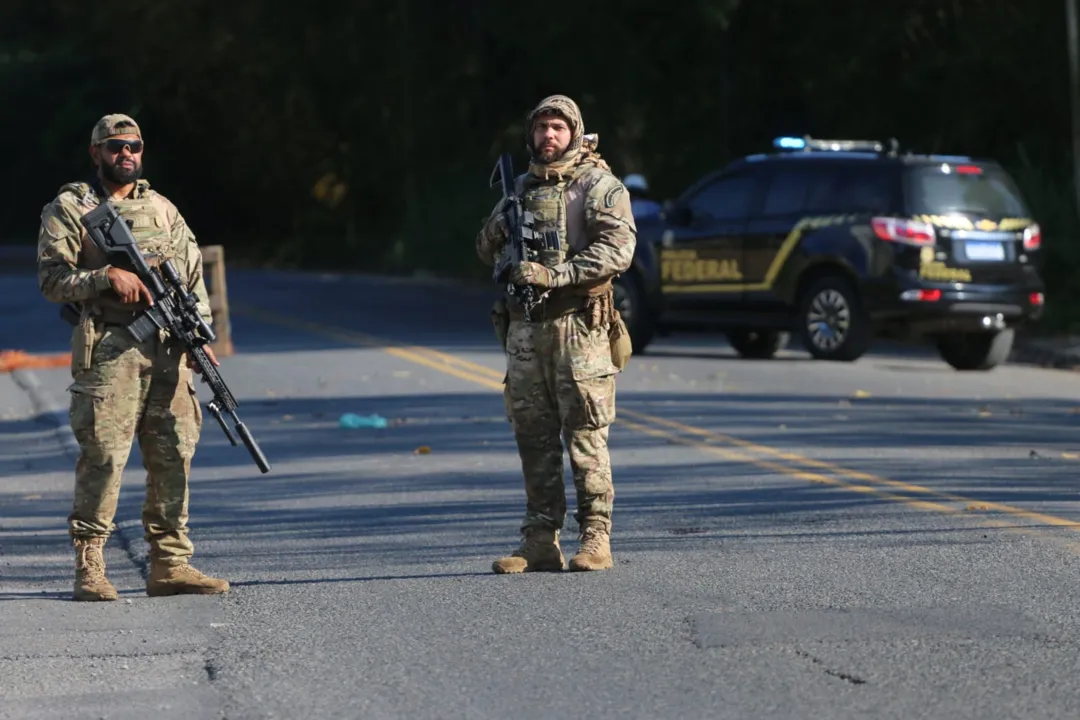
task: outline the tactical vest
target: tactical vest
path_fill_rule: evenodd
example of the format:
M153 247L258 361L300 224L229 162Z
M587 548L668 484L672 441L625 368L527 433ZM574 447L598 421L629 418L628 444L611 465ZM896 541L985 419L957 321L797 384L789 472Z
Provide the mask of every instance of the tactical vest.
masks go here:
M571 180L561 178L556 184L533 184L530 180L530 176L526 175L518 179L519 187L518 192L522 199L523 209L532 213L534 217L534 231L539 236L554 233L558 240L556 248L540 249L538 262L546 267L552 268L564 261L571 250L567 233L565 191L576 178L576 174Z
M176 261L180 249L171 237L171 228L166 215L166 204L163 197L141 185L131 197L111 201L121 218L131 221L131 231L149 266L155 267L165 260L172 260L182 278L186 280L184 267ZM126 324L135 318L145 307L126 304L110 289L91 301L84 303L84 311L99 317L106 323ZM78 266L90 270L97 270L108 264L105 256L93 242L80 223L82 245ZM80 214L86 214L100 204L101 199L89 185L84 185L79 204Z
M558 237L557 247L539 250L538 262L546 267L552 268L573 257L573 251L567 233L567 209L565 197L567 189L581 177L590 166L578 166L568 179L562 177L555 183L543 181L527 173L517 178L515 190L522 199L523 209L532 213L535 221L533 228L537 234L551 233ZM583 309L590 299L611 292L610 279L597 284L556 288L552 290L536 315L546 318L553 318ZM508 298L509 310L516 317L521 315L516 299Z

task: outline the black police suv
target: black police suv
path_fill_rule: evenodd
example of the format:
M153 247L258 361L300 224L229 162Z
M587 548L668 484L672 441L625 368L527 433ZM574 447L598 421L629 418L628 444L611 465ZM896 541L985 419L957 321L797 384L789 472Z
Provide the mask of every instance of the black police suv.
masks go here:
M897 141L882 142L784 137L773 141L779 152L747 156L699 179L675 200L664 203L660 212L634 212L639 238L632 268L616 279L616 298L637 352L642 352L657 333L690 328L723 330L740 356L768 359L794 334L816 358L851 362L862 355L878 336L931 339L944 360L958 370L988 370L1009 356L1016 326L1040 316L1045 290L1036 268L1041 241L1040 228L1009 174L992 159L900 153Z

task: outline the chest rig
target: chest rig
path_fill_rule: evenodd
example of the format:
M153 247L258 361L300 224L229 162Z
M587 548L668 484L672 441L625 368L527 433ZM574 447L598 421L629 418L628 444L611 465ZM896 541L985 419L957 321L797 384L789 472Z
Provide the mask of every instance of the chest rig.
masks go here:
M550 268L560 264L566 260L571 251L567 230L567 212L565 196L567 188L578 178L576 173L568 178L562 177L554 184L540 180L531 174L519 177L517 193L522 197L523 209L531 213L534 218L533 229L537 236L533 246L537 252L537 262Z
M515 191L522 200L523 209L533 215L534 240L530 243L536 254L532 260L552 269L572 258L575 253L568 234L567 192L588 168L580 167L555 181L543 180L531 174L520 175L515 184ZM547 320L583 310L589 305L593 292L587 287L571 285L547 290L543 300L531 313L532 318ZM522 319L523 311L512 296L506 299L510 319Z
M166 260L171 260L186 282L184 264L175 261L181 249L172 237L164 200L140 184L130 197L110 201L122 219L130 222L131 232L148 265L156 267ZM110 323L127 323L144 308L124 304L110 289L88 303L84 309ZM80 223L81 241L80 266L90 270L100 269L108 264L108 260L93 242ZM105 196L101 191L86 184L78 203L79 214L85 214L100 204Z

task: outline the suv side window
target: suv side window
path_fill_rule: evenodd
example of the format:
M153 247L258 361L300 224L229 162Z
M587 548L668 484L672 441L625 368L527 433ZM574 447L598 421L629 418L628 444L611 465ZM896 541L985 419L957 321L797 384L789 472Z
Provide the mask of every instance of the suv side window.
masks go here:
M807 201L807 214L844 213L888 213L894 208L898 200L899 178L898 168L891 164L866 163L831 166L820 182L812 186Z
M705 185L687 200L687 204L691 210L695 218L719 220L744 220L749 214L757 185L758 177L751 172L743 172L738 174L722 176Z
M804 207L811 187L822 182L817 168L802 166L798 167L777 165L773 170L760 214L763 217L772 217L805 214Z
M864 168L850 168L850 172L843 174L840 183L840 191L845 199L848 212L886 213L891 211L896 204L899 185L899 174L897 166L890 164L885 165L875 165Z

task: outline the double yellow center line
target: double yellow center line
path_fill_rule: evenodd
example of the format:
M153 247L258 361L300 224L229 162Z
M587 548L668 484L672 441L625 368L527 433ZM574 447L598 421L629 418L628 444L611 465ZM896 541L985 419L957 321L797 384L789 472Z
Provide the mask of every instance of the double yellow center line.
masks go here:
M626 408L620 405L617 410L617 423L638 432L734 462L744 463L809 482L831 486L858 493L871 495L920 509L951 514L979 512L978 521L993 527L1037 532L1041 528L1061 528L1080 533L1080 522L995 502L988 502L915 484L894 480L713 431ZM234 308L234 312L267 323L333 339L345 344L378 349L400 359L501 392L503 388L503 372L431 348L402 344L339 327L284 317L255 308ZM1029 525L1017 526L988 517L987 512L1026 521ZM1069 542L1070 549L1080 553L1080 546Z

